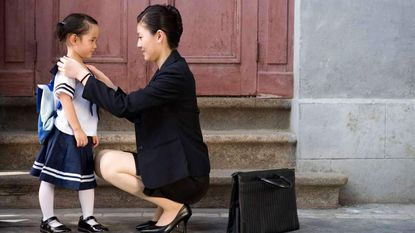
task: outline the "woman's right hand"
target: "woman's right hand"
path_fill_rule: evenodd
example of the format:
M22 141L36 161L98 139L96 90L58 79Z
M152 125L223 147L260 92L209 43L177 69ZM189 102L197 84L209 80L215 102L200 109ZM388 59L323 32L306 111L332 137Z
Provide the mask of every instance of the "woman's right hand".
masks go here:
M74 135L77 143L77 147L83 147L87 145L88 144L88 140L87 136L83 130L81 129L76 129L78 130L74 130Z
M106 77L108 80L108 77L101 71L94 66L89 64L86 64L87 68L92 72L97 79L101 81Z
M94 75L97 79L104 83L109 87L115 90L117 89L117 85L116 87L109 78L101 71L94 66L92 65L86 65L88 68Z

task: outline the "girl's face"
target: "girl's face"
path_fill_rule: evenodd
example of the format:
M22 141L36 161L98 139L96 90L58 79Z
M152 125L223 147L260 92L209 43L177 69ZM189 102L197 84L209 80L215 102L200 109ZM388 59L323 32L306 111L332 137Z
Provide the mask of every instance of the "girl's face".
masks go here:
M77 36L76 41L73 47L73 50L83 59L91 58L94 52L97 47L97 41L99 34L99 29L98 25L93 24L89 24L89 29L87 33Z
M153 35L147 28L145 24L141 23L138 23L137 26L138 39L137 43L137 47L140 48L143 54L145 62L146 61L155 61L159 58L160 50L160 46L159 39L158 39L160 36L158 32L157 32Z

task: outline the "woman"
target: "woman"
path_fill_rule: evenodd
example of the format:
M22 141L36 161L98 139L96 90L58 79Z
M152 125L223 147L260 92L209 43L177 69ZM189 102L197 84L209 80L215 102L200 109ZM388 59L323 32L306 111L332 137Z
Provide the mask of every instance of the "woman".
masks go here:
M209 175L210 167L207 147L203 141L200 127L194 79L186 61L180 55L176 49L179 43L183 28L180 14L174 6L151 5L137 16L137 28L138 38L137 47L141 49L145 60L155 62L159 68L149 83L145 88L126 94L121 89L116 87L104 74L93 66L89 66L94 76L84 67L72 59L63 57L58 64L60 69L66 76L76 78L85 86L83 96L87 100L91 101L118 117L123 117L133 122L135 126L137 153L112 150L105 150L100 152L95 159L95 167L97 175L117 187L143 199L153 203L158 206L152 220L141 224L136 227L140 232L170 232L179 225L186 231L186 224L192 213L189 205L197 202L206 194L209 184Z

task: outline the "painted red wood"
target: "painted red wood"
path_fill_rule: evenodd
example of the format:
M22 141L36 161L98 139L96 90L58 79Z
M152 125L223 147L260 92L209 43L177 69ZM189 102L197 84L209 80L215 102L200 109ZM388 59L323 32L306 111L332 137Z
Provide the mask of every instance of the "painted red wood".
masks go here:
M184 30L182 38L180 50L189 63L194 74L197 84L197 91L199 95L255 95L256 91L256 73L257 65L256 61L257 37L257 26L258 2L253 0L230 0L226 1L218 0L207 0L205 1L175 1L176 6L181 12L183 18Z
M0 96L32 96L34 88L34 59L35 51L34 28L34 10L35 0L5 0L0 2L0 89Z
M84 12L91 15L98 20L101 32L96 53L88 62L101 69L126 91L131 91L146 85L156 69L153 65L145 62L136 46L137 39L136 28L136 16L149 4L171 4L176 6L182 14L184 29L179 49L190 65L196 79L198 95L231 96L252 96L266 94L283 97L292 97L292 51L294 0L200 0L196 1L176 0L151 0L147 1L127 0L44 0L40 1L30 0L0 0L0 26L0 54L0 95L33 96L34 83L46 83L50 80L49 70L59 57L65 54L65 47L55 38L55 24L71 12ZM24 11L24 14L15 13Z
M45 27L37 28L37 34L38 38L44 38L39 43L38 49L44 51L38 56L38 67L41 71L37 79L38 82L45 82L49 79L48 70L51 65L61 56L66 54L66 48L63 43L60 43L54 34L54 29L57 22L64 19L68 14L75 12L82 12L93 16L98 22L100 29L100 36L98 40L98 47L93 57L86 62L94 65L105 72L113 81L117 85L127 91L131 91L136 89L145 85L146 75L144 63L136 48L136 15L139 10L144 8L146 5L143 1L125 0L103 0L99 1L85 0L58 1L52 0L40 2L37 11L38 14L37 21L45 23ZM48 54L45 56L41 54Z
M291 98L293 94L293 40L294 0L260 0L259 5L259 30L258 35L259 49L258 72L258 95L269 95L287 98Z

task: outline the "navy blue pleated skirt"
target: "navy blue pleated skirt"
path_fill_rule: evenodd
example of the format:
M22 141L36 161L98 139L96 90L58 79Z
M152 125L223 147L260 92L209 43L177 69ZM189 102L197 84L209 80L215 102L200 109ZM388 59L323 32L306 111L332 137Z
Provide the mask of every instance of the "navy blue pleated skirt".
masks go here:
M76 145L75 136L66 134L60 131L55 128L45 143L41 146L40 150L32 167L30 174L37 177L41 180L55 185L61 187L74 190L85 190L97 187L94 171L93 150L92 137L88 137L88 143L85 147L79 148Z

